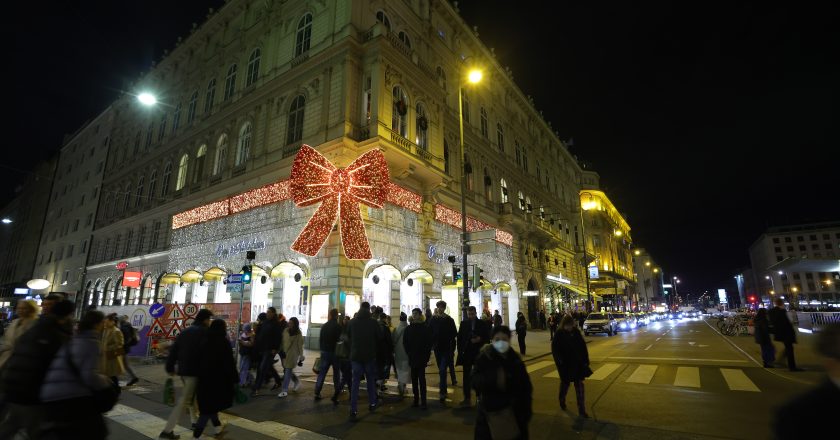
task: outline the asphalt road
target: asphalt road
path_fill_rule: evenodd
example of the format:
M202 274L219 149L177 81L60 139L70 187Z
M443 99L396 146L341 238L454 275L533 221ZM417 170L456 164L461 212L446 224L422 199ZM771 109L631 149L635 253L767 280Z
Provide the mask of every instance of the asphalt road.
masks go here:
M808 387L800 377L819 378L819 372L782 374L775 370L765 370L755 363L750 337L735 340L722 336L703 320L683 320L660 323L612 336L586 336L594 376L585 381L587 409L592 419L578 419L573 388L567 397L568 411L561 411L557 402L559 379L547 348L547 332L529 332L529 344L538 350L525 360L534 388L534 417L530 426L532 439L556 438L560 435L597 439L673 439L752 439L769 438L771 418L775 407ZM447 402L438 402L436 368L426 369L429 386L429 409L425 411L411 407L411 398L399 399L393 379L383 406L374 413L368 413L365 392L360 399L358 422L348 422L349 405L346 392L337 407L327 399L317 402L313 400L314 375L304 368L302 389L281 400L266 390L263 395L231 408L224 417L231 423L224 439L281 438L309 439L326 438L365 439L396 436L402 439L463 439L472 437L475 408L458 408L462 395L460 390L451 393ZM156 438L170 409L160 403L161 380L145 381L125 393L118 411L108 417L113 438ZM184 415L179 432L188 439L188 419ZM323 394L329 396L333 387L326 385Z

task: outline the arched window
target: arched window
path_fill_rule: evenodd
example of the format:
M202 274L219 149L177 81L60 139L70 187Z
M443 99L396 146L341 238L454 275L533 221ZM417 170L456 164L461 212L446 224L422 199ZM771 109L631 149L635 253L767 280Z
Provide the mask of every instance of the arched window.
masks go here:
M217 144L213 171L213 175L217 175L223 171L226 160L228 144L228 139L226 134L222 134L218 139Z
M525 211L526 207L525 198L522 192L520 191L518 192L518 196L519 206L520 210Z
M428 149L428 120L424 106L422 104L418 103L416 107L416 138L415 142L421 149L426 150Z
M463 119L465 123L469 123L470 119L469 117L470 113L470 103L468 95L465 89L461 89L462 103L462 111Z
M142 200L142 196L144 184L144 176L141 176L137 183L135 195L135 207L137 207L141 205Z
M172 169L172 163L168 162L165 167L162 180L162 184L160 196L162 197L167 196L169 183L170 183Z
M297 27L295 51L295 57L302 55L309 50L311 37L312 25L312 15L308 12L300 20Z
M168 117L167 113L163 113L160 120L159 125L158 138L158 142L161 142L165 136L167 121L167 117Z
M497 142L499 151L504 152L504 130L501 124L502 123L497 123Z
M202 144L199 148L196 157L196 163L193 181L195 183L199 182L203 178L204 172L204 166L205 164L207 147L206 144Z
M240 129L235 162L235 167L245 163L249 157L250 153L250 149L252 129L250 122L246 122Z
M545 211L543 206L540 206L539 208L539 212L540 218L541 220L545 220Z
M389 19L385 13L381 10L376 13L376 20L384 25L386 29L390 32L391 28L391 24Z
M249 58L248 69L246 79L246 87L250 86L256 82L259 76L261 52L259 48L254 49Z
M191 95L188 107L187 123L190 124L194 121L196 111L198 95L198 91L197 90Z
M127 212L130 206L131 198L131 184L127 184L124 190L123 195L123 212Z
M214 101L215 95L216 81L215 77L209 81L207 86L206 91L204 107L204 113L207 114L211 111Z
M501 179L500 179L501 203L508 203L509 201L507 184L504 178L503 178Z
M485 197L488 201L492 202L493 197L492 196L492 179L486 167L484 169L483 183L485 194L484 192Z
M446 89L446 77L445 72L441 66L437 66L436 71L439 82L439 83L445 91Z
M410 38L407 33L403 32L405 31L400 31L398 35L399 40L409 49L412 47Z
M175 110L173 114L173 118L172 133L175 134L178 129L180 125L180 119L182 107L182 104L179 102L176 106Z
M235 92L236 81L237 65L233 64L228 69L226 78L225 82L224 95L223 100L226 101L232 98Z
M530 198L531 197L526 197L525 202L525 208L527 213L531 213L532 211L532 204Z
M401 137L407 137L407 119L408 99L404 91L399 86L393 87L392 129L393 131L398 133Z
M189 154L184 154L181 158L179 162L179 166L176 184L176 191L181 190L185 186L186 182L188 168Z
M150 176L149 187L147 195L147 200L150 201L153 199L155 193L157 177L157 170L153 170Z
M488 130L488 119L486 109L482 106L480 109L480 127L481 133L483 137L487 138L489 137Z
M287 139L286 144L289 145L298 142L302 139L305 105L305 97L302 95L298 95L292 102L289 111L287 129Z
M450 172L450 158L449 149L447 141L444 140L443 158L444 160L444 169L445 173L449 174Z

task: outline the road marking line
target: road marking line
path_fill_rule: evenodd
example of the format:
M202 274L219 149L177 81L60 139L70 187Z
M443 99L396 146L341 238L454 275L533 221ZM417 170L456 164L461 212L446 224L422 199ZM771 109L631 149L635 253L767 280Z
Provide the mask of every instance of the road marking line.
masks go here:
M644 364L638 366L631 376L625 381L631 383L649 384L653 377L659 365L652 365Z
M678 367L676 375L674 382L674 386L689 387L700 388L700 384L699 367Z
M731 391L743 391L760 392L760 390L746 375L741 369L737 369L719 368Z
M649 350L652 346L654 344L651 344L644 349L645 351Z
M588 379L593 380L602 380L606 378L622 365L621 364L615 363L606 363L595 371Z
M545 368L548 366L553 366L555 362L551 361L541 361L527 366L526 369L528 373L531 373L538 370Z
M648 360L671 361L691 361L714 362L744 363L748 363L748 361L742 360L709 359L689 358L677 358L655 357L635 357L613 356L608 356L609 359L636 360Z
M691 345L695 345L696 342L692 341L688 343Z
M559 379L559 372L556 370L544 375L543 377L546 378L555 378Z

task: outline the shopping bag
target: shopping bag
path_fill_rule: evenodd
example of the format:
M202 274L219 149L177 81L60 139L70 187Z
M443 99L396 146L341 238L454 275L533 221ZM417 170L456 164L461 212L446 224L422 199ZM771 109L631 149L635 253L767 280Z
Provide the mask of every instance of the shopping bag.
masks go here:
M172 378L167 378L164 386L163 393L163 403L169 406L175 406L175 394L174 383Z
M320 373L321 359L322 358L318 357L315 360L315 361L312 368L313 373L318 374Z

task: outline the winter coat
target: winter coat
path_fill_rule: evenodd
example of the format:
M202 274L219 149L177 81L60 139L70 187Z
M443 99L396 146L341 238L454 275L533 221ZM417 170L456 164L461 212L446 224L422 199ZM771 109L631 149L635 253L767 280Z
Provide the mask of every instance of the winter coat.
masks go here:
M196 394L200 414L210 414L219 412L232 406L234 395L234 387L239 379L230 343L226 337L218 336L208 336L200 345L197 355L198 368L197 375L198 379L197 383Z
M4 390L7 402L28 405L37 404L40 400L40 389L45 376L51 365L56 353L63 344L72 337L72 327L67 323L61 324L54 316L48 315L40 317L31 329L18 338L14 351L5 366L3 373Z
M337 321L337 319L331 319L321 328L319 340L319 346L321 351L324 352L334 353L336 345L341 334L342 330Z
M588 349L580 331L574 328L569 332L561 328L555 334L551 344L552 348L552 353L556 367L562 381L571 382L585 379L589 363Z
M381 342L377 344L377 357L376 355L377 365L383 369L386 364L390 363L393 358L393 341L390 328L384 323L380 322Z
M43 402L51 402L89 396L93 395L91 390L107 388L110 382L106 377L99 373L100 345L100 334L92 329L80 333L58 351L49 368L40 391L40 397ZM72 361L75 368L71 367L68 361Z
M403 337L403 345L408 356L410 366L416 368L425 367L430 358L432 346L433 345L431 328L422 322L414 322L405 329Z
M99 366L99 371L103 374L109 377L121 376L125 371L122 358L122 353L124 353L124 339L123 334L117 327L112 328L104 328L101 340L101 348L99 356L100 361Z
M201 347L205 340L208 328L204 325L196 322L183 331L176 339L170 349L165 368L168 373L175 373L177 363L177 374L181 376L188 376L197 377L200 371Z
M348 335L350 338L350 360L356 362L360 362L364 363L376 360L377 352L377 345L381 344L382 336L382 327L379 322L372 319L369 310L361 309L358 313L356 317L351 320L348 326Z
M476 318L474 323L468 319L463 321L460 325L458 333L458 348L459 362L463 364L465 362L471 363L478 354L482 347L490 342L490 325L483 320ZM471 341L474 336L478 336L482 339L474 343Z
M0 343L0 370L12 355L17 339L33 326L38 320L34 317L27 319L17 318L10 323L3 336L2 343Z
M259 331L257 334L255 344L255 350L262 352L273 350L280 351L282 347L283 328L278 320L265 320L260 326Z
M405 333L409 325L404 321L400 321L393 333L393 344L395 364L399 381L406 384L409 380L410 369L409 356L404 344Z
M755 342L762 345L768 344L772 344L771 336L769 326L769 322L766 315L763 317L756 316L754 323L754 334Z
M445 314L437 314L432 317L430 326L432 330L433 347L436 352L449 353L453 353L456 347L455 342L457 335L457 331L454 320L449 315Z
M504 355L497 352L493 346L488 344L482 348L475 361L471 374L471 386L478 391L481 397L479 401L479 410L484 413L497 411L510 407L513 411L521 431L526 431L528 423L532 415L532 385L524 364L518 354L509 348ZM500 375L505 378L502 384L499 380Z
M284 368L292 369L296 367L300 358L303 356L303 346L304 338L299 329L296 335L290 335L289 327L283 331L282 343L283 341L283 350L286 355L282 362Z
M777 341L795 343L796 341L796 335L793 327L787 315L787 311L783 308L775 307L769 311L769 315L770 323L773 327L774 339Z
M503 321L501 315L499 314L494 314L493 317L493 326L494 328L499 327L503 325Z
M527 333L527 322L524 317L519 317L516 322L515 325L515 330L518 336L520 336L525 337Z

